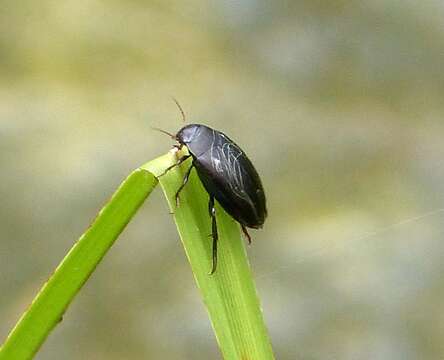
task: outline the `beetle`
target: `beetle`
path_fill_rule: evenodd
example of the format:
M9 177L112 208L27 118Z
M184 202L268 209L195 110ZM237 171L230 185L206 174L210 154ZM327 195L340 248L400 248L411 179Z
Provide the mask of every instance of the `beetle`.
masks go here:
M162 175L191 157L192 161L191 166L187 169L182 182L175 195L176 206L178 206L180 193L188 182L192 169L196 169L197 174L209 196L208 209L212 224L212 267L210 274L216 272L217 262L217 250L218 234L216 216L215 201L217 201L228 214L239 223L250 245L251 239L246 228L258 229L262 227L267 216L266 201L265 195L261 180L255 168L243 150L225 134L202 124L191 124L183 127L174 135L165 132L179 143L175 146L180 150L184 145L188 150L188 154L180 157L176 163L166 169ZM184 113L178 102L174 99L180 110L184 119Z

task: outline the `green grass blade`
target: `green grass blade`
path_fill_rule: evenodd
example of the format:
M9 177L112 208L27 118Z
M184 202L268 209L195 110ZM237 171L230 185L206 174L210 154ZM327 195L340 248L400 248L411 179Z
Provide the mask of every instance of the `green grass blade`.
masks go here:
M273 359L273 353L263 320L259 303L246 256L238 225L217 205L217 220L220 238L218 269L214 275L207 274L211 268L211 254L210 221L207 208L208 196L194 173L181 195L181 206L175 210L174 217L197 283L209 313L218 342L225 359ZM176 159L172 152L150 162L132 173L122 184L91 226L73 247L48 281L43 287L10 334L0 351L0 359L19 360L32 358L51 331L62 318L68 306L118 236L157 183L156 176L162 173L166 167L175 163ZM174 194L182 181L184 164L181 168L175 168L160 178L161 184L172 210Z
M54 273L35 298L29 308L24 314L10 334L0 351L0 360L22 360L32 358L51 331L62 319L65 310L124 228L157 183L156 178L146 170L138 169L131 174L121 185L117 191L101 211L91 226L71 249Z
M211 320L220 348L225 360L244 359L258 360L265 359L274 359L270 341L268 337L255 287L245 251L244 241L241 236L239 225L216 204L218 231L219 229L218 266L215 274L209 275L212 263L211 247L211 223L208 211L208 197L194 169L189 181L180 195L180 205L176 210L174 196L182 181L185 170L192 164L189 159L179 167L174 168L165 175L159 178L160 182L174 216L175 221L195 278L210 316ZM165 167L160 167L158 162L150 162L142 167L157 175L161 173ZM160 162L164 164L166 158L172 165L176 159L171 153L164 156Z

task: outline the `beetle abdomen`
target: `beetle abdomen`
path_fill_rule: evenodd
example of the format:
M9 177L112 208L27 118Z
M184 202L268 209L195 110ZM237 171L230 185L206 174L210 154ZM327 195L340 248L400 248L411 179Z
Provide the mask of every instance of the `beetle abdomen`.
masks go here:
M198 174L207 192L215 197L224 209L236 220L243 225L254 228L260 228L265 220L267 213L265 195L259 176L251 162L242 150L230 139L224 133L205 127L201 131L198 148L194 147L192 142L186 144L193 157ZM203 136L207 141L202 141ZM202 146L206 142L206 147Z
M257 202L252 201L250 197L245 192L241 197L235 193L229 188L226 187L226 182L220 182L218 178L214 178L203 169L198 174L206 190L209 194L213 194L216 199L229 215L230 215L238 222L248 227L254 228L258 228L262 227L266 217L265 202L263 202L264 206L257 206ZM200 166L196 165L197 169Z

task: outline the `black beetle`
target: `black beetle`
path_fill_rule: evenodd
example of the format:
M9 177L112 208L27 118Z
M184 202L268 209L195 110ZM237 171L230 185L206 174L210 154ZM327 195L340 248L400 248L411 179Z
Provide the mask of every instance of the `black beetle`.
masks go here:
M239 222L244 233L250 244L252 240L246 228L261 228L267 216L265 193L259 176L253 165L241 148L223 133L201 124L190 124L180 129L175 136L167 133L180 144L175 146L180 149L185 145L190 153L178 159L177 163L166 169L163 174L191 157L192 163L185 175L182 183L175 195L176 205L178 205L179 195L189 178L192 169L195 168L200 179L209 196L208 210L212 221L212 228L213 248L212 253L213 261L211 275L215 272L217 264L217 245L218 235L214 204L215 198L226 212ZM176 103L184 116L182 109L176 100Z

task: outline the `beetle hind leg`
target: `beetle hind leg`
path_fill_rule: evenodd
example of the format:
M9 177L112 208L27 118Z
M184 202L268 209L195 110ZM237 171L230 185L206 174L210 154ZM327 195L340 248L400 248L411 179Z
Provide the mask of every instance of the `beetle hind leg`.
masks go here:
M218 235L216 219L216 211L214 205L214 197L210 196L208 207L208 208L212 222L212 237L213 241L212 246L212 268L209 274L212 275L216 271L217 263L217 247Z
M251 240L251 236L249 234L245 225L241 224L241 227L242 231L248 242L248 245L250 245L252 241Z

